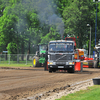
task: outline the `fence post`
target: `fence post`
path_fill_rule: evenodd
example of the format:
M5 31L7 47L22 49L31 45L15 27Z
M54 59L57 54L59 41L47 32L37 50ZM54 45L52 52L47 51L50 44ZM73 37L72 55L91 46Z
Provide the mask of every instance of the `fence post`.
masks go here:
M9 55L9 65L10 63L10 53Z
M19 54L17 54L17 65L19 62Z
M26 55L26 66L27 64L27 53Z

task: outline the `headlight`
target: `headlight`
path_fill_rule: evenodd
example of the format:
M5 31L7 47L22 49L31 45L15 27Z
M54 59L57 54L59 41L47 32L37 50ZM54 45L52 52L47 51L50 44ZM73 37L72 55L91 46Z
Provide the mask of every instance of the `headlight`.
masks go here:
M74 62L69 62L70 65L74 64Z
M69 62L69 64L72 64L72 62Z
M52 65L53 63L52 62L48 62L48 65Z
M54 62L48 62L48 65L56 65L56 63Z

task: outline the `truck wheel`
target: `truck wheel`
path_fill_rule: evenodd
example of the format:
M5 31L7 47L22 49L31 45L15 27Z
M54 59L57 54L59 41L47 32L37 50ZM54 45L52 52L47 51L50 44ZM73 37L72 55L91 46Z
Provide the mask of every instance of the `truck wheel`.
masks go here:
M70 69L69 68L68 73L74 73L74 68Z
M52 73L52 69L50 67L49 69L49 73Z
M72 68L71 71L71 73L74 73L74 68Z
M56 72L56 69L53 69L53 72Z
M35 57L37 56L33 57L33 61L32 64L33 62L33 67L40 67L39 61L39 57Z

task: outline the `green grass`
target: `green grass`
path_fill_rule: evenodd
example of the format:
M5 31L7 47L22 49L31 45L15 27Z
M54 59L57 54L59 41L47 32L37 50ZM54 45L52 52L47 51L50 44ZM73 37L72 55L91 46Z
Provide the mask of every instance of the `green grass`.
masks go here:
M33 65L31 64L27 64L23 63L25 64L0 64L0 67L31 67L29 66L33 67Z
M30 67L34 66L32 64L32 60L26 62L25 60L23 61L18 61L20 62L14 61L0 61L0 67L29 67L32 66Z
M68 94L67 96L63 96L62 98L58 99L55 100L100 100L100 85L95 85L91 87L87 87L89 88L86 90L81 90L77 92L72 94Z

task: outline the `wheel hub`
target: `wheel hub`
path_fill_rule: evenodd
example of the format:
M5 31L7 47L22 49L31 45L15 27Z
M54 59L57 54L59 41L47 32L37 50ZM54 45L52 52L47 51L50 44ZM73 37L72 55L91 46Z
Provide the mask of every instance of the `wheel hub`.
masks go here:
M34 59L33 62L34 66L36 63L36 59Z

